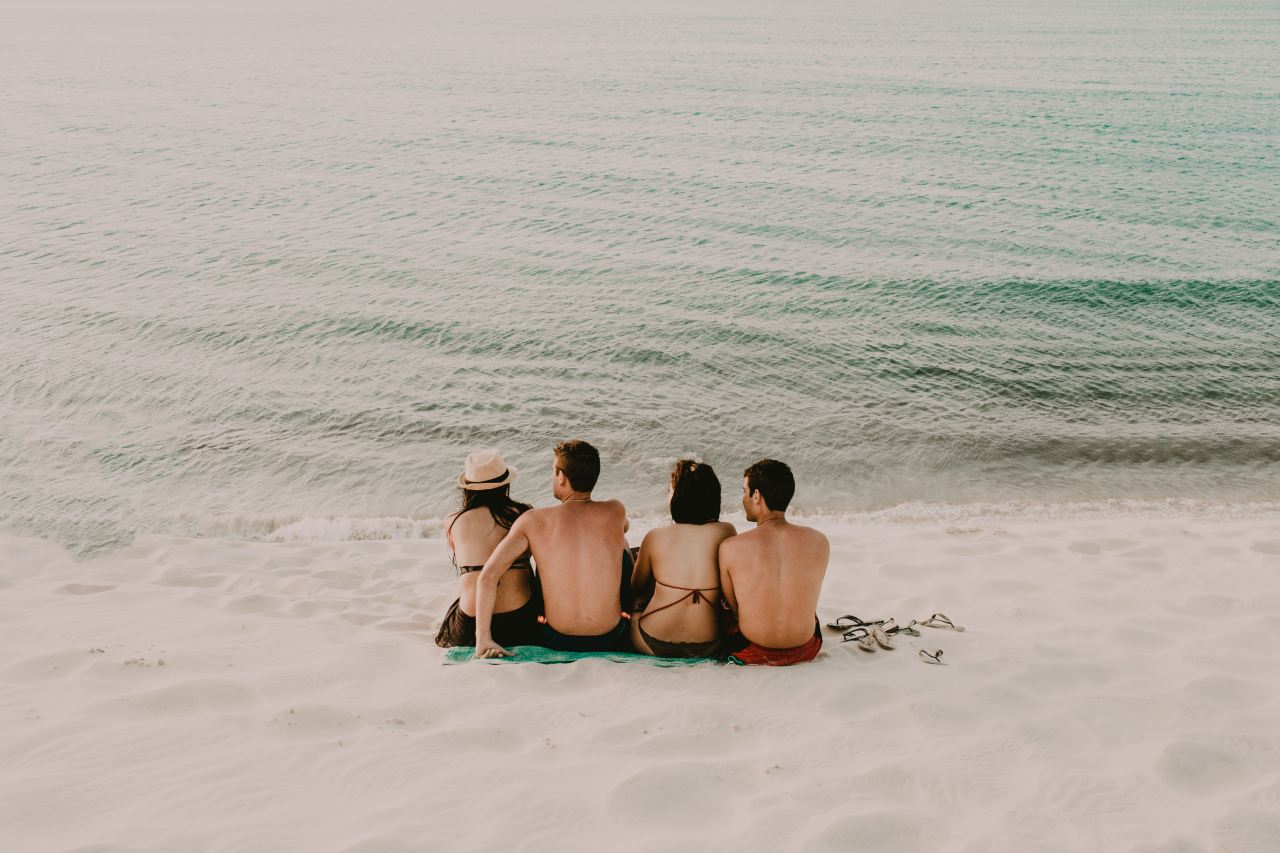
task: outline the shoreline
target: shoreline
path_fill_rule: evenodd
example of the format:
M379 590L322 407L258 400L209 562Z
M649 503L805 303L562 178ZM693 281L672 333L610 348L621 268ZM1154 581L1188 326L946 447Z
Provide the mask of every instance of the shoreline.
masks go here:
M820 527L845 524L958 522L1003 519L1015 521L1062 520L1115 517L1138 518L1164 518L1183 517L1210 520L1274 519L1280 524L1280 500L1224 501L1189 498L1144 499L1119 498L1054 502L1013 501L968 503L908 502L871 510L823 511L792 511L788 515L799 522ZM202 522L196 536L174 538L205 538L264 542L436 539L441 533L441 517L424 515L392 516L316 515L255 516ZM635 512L628 508L633 529L646 529L670 522L665 512ZM741 530L748 526L741 511L721 514ZM160 532L139 535L172 535Z

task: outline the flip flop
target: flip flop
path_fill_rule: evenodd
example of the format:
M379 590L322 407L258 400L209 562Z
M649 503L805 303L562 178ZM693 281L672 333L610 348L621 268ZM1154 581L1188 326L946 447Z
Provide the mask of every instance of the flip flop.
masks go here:
M827 627L834 630L847 631L853 628L862 627L867 627L875 625L881 625L887 620L878 620L866 621L855 615L849 614L840 617L832 622L827 623Z
M912 636L921 636L920 632L914 627L920 623L915 620L904 626L897 624L895 619L891 618L883 623L881 627L886 634L893 635L900 633Z
M846 631L843 636L842 642L855 642L859 649L865 652L874 652L876 649L876 642L872 635L872 630L862 626L858 626Z
M934 613L927 619L920 621L918 624L928 627L939 628L943 628L960 632L965 631L965 628L957 625L948 617L942 613Z
M924 649L920 649L918 655L927 663L939 665L943 665L941 659L943 655L943 650L939 649L932 653Z
M873 627L870 632L870 638L883 649L888 650L892 650L896 647L890 641L887 633L879 627Z

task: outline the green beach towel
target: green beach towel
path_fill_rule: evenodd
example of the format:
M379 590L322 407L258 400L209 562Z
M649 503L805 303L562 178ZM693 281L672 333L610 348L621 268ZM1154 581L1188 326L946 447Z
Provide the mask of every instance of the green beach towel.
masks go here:
M577 652L553 650L538 646L525 645L509 647L513 657L484 659L482 663L524 663L557 664L593 659L624 663L639 663L662 667L685 667L708 663L719 663L717 659L708 657L690 658L668 658L625 652ZM443 663L447 665L462 664L474 661L474 647L454 647L447 649Z

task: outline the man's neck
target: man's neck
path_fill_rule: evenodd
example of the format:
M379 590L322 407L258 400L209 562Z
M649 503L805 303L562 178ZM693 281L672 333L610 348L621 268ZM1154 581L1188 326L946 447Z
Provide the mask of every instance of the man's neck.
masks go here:
M591 492L572 492L560 500L562 504L579 503L591 502Z
M785 511L766 511L763 515L756 520L757 527L769 525L775 526L786 523Z

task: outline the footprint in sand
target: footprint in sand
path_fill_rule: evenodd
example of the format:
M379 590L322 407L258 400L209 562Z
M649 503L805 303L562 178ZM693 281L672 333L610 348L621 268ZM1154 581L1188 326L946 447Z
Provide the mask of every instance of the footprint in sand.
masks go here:
M1195 700L1220 706L1224 708L1256 707L1264 704L1271 694L1271 688L1262 680L1256 680L1227 675L1219 675L1215 674L1190 681L1183 689L1183 694Z
M257 691L251 687L227 680L211 679L190 679L156 689L127 695L103 704L114 707L118 704L139 715L151 717L166 717L215 713L225 713L251 708L257 702Z
M1136 540L1120 538L1100 538L1074 541L1067 546L1071 551L1086 555L1097 555L1107 552L1116 552L1131 548L1139 544Z
M697 830L712 825L731 816L733 796L724 796L731 791L736 796L743 793L743 784L735 779L731 768L719 762L670 762L640 771L618 783L608 794L609 809L620 822L647 825L658 820L668 830ZM684 792L680 798L672 798L671 792L677 790Z
M1248 755L1238 746L1218 738L1175 741L1166 748L1155 763L1155 770L1172 789L1192 795L1207 795L1248 786L1254 781L1256 774Z
M163 572L154 582L162 585L184 587L213 588L220 586L226 582L226 577L214 574L199 574L184 570L173 569Z
M77 595L86 595L107 592L115 589L114 585L96 585L72 583L58 588L56 592L64 594Z
M0 677L6 682L32 683L37 682L51 682L74 676L91 663L91 659L82 648L66 648L56 651L43 653L14 663L0 672Z
M1171 612L1201 619L1221 618L1232 615L1237 609L1239 601L1233 597L1215 593L1205 593L1189 596L1178 606L1169 608Z
M290 616L306 618L328 615L339 612L347 605L343 602L319 600L301 600L287 606L286 611Z
M897 851L918 849L928 818L916 811L894 809L840 818L806 841L802 848L809 851L830 851L840 853L854 849L868 853L875 851L893 853Z
M280 609L280 600L273 596L262 594L250 594L229 600L223 606L224 610L236 613L247 614Z

